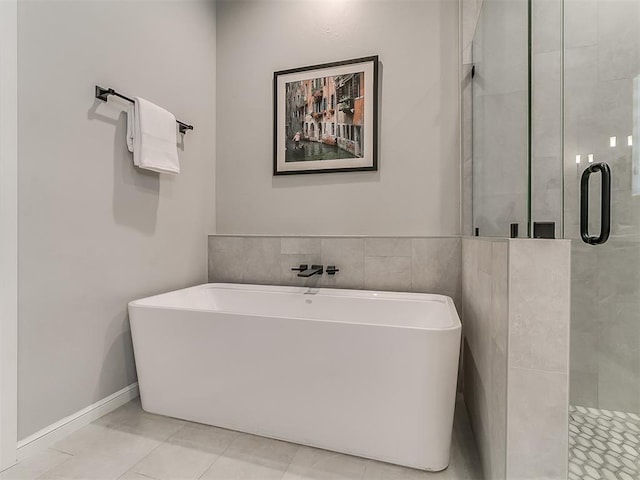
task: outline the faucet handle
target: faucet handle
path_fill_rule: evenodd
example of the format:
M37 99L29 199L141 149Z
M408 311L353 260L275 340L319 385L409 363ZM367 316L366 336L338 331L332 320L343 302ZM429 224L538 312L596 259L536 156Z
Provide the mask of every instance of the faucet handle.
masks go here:
M328 275L333 275L340 270L333 265L328 265L325 271Z
M308 269L308 265L306 264L300 264L300 266L298 267L294 267L290 269L293 271L300 271L300 272L304 271Z

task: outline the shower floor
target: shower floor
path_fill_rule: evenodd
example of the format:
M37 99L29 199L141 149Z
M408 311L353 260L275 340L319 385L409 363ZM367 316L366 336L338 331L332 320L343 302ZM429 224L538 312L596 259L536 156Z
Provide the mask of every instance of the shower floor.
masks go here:
M640 478L640 416L635 414L576 406L569 406L569 413L569 480L597 480L601 479L612 480L636 480Z

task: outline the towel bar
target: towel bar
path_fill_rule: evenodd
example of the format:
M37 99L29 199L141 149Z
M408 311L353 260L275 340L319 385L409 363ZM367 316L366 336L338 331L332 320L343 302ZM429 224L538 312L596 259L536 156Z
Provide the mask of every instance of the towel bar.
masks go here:
M99 99L106 102L109 95L113 95L123 99L132 103L134 103L133 99L121 94L117 92L111 88L104 88L97 85L95 87L95 98ZM180 134L185 134L187 130L192 130L195 128L193 126L182 122L176 119Z

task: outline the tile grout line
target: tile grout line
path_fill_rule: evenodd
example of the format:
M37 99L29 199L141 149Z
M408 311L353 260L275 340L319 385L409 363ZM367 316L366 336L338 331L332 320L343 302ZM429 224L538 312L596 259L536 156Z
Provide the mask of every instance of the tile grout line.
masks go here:
M166 443L166 442L173 434L170 434L165 440L161 441L157 446L152 449L145 455L128 468L127 471L122 474L119 478L126 474L128 472L135 468L136 464L137 465L145 459L159 448ZM133 470L133 474L134 473L145 476L150 478L154 478L142 473ZM185 426L181 426L174 434L184 427Z
M119 478L126 474L128 472L135 468L135 466L148 457L163 445L167 443L167 441L181 430L186 427L187 423L183 420L183 424L177 429L173 432L169 434L162 440L158 440L159 443L153 448L145 455L140 458L132 463L123 474L118 477ZM132 472L150 478L155 478L139 472L135 471ZM134 433L133 435L139 436L143 436L143 434Z
M36 477L36 480L40 479L52 470L66 463L76 456L75 455L65 452L60 452L58 449L54 451L59 452L69 456L70 457L66 459L58 464L57 464L46 469L46 470ZM20 463L16 464L17 465Z
M370 462L372 460L368 459L367 460L365 463L364 469L362 475L361 480L364 480L366 477L367 470Z
M151 480L160 480L156 478L142 473L136 472L132 472L135 473L137 475L147 478ZM124 473L119 477L118 476L118 480L122 479L128 472L129 474L129 469L128 471Z
M54 447L55 446L51 446L47 448L50 450L53 450L57 452L73 456L75 456L75 454L59 449Z
M509 369L515 369L528 371L532 372L536 372L550 374L554 375L567 376L568 378L569 374L567 372L552 370L551 370L536 368L526 367L513 365L509 365Z
M198 478L198 480L202 479L205 474L210 470L227 451L233 444L242 434L242 432L241 432L230 430L231 431L235 432L235 436L234 437L224 449L221 454L218 455L215 459L204 471Z
M301 446L300 444L296 444L292 442L286 442L296 446L295 452L294 453L291 457L291 459L288 463L281 476L280 475L280 480L282 480L287 473L288 473L289 469L291 466L295 457L298 453L300 450Z

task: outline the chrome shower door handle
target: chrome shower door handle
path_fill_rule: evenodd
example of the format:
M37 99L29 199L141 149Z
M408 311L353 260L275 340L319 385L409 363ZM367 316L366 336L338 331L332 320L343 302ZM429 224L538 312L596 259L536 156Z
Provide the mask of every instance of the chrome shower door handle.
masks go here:
M580 208L580 232L582 240L586 243L592 245L599 245L605 243L608 239L610 234L611 206L611 172L610 168L605 162L590 165L583 173L581 179ZM591 174L596 172L600 172L602 176L601 205L601 227L599 236L590 236L588 230L589 216L589 181Z

